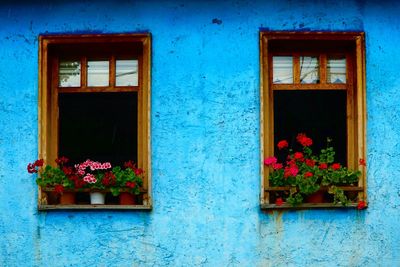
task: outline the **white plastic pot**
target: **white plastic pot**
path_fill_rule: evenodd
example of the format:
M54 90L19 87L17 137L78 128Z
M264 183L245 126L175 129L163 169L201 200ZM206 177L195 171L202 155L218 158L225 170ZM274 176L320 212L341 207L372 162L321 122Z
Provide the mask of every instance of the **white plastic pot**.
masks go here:
M90 195L90 200L91 204L105 204L105 195L104 193L96 192L91 192Z

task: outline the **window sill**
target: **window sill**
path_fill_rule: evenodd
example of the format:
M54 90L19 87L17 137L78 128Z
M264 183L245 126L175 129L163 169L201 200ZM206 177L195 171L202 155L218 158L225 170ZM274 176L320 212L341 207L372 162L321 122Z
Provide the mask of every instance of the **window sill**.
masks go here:
M144 210L148 211L152 210L152 206L148 205L110 205L104 204L106 205L101 205L83 204L83 205L76 204L74 205L38 205L38 209L39 211L60 210Z

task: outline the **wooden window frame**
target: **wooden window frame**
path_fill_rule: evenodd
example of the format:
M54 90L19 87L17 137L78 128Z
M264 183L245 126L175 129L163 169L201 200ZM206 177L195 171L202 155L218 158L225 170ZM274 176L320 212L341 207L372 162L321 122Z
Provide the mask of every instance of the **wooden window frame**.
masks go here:
M364 32L301 32L261 31L260 34L260 108L260 127L261 159L274 155L274 125L273 90L305 90L309 89L318 90L347 90L347 164L349 168L361 170L361 176L357 187L341 187L346 191L354 191L358 192L358 199L366 200L367 196L366 191L366 170L358 164L360 159L366 159L366 118L365 73L365 41ZM354 65L347 65L346 72L346 84L334 84L326 83L327 77L326 69L327 59L327 53L319 52L321 54L319 64L321 65L320 80L320 84L303 84L299 83L299 74L299 67L294 58L293 84L272 84L272 52L269 51L269 43L274 40L278 40L282 42L299 41L330 41L334 42L347 41L353 44L356 49L350 54L346 55L347 62ZM294 208L289 204L284 204L279 206L270 202L269 193L275 191L282 191L282 188L274 187L269 187L269 174L261 160L260 166L261 182L260 205L261 209L286 209L321 208L344 207L341 205L335 205L332 203L304 203ZM291 54L298 58L298 54L294 46ZM358 203L352 203L345 207L356 207ZM348 60L351 55L353 60ZM288 55L283 52L282 55Z
M103 92L138 92L138 123L137 127L138 142L137 149L138 159L137 166L145 171L142 190L143 196L143 205L47 205L43 190L39 186L38 205L38 210L69 209L115 209L152 210L151 183L151 145L150 141L151 85L151 36L148 32L143 34L107 34L85 35L43 35L39 36L39 98L38 102L39 158L44 159L45 164L53 165L58 153L58 93L83 93L88 92L92 93ZM138 86L115 86L115 58L113 55L110 63L109 82L109 86L103 87L86 87L86 70L87 58L83 56L77 56L81 58L81 87L58 87L58 77L52 77L52 73L58 73L58 62L55 57L51 55L50 49L54 47L73 45L88 45L105 44L111 46L122 43L125 44L139 44L142 48L142 52L138 54L139 66L138 64L139 75Z

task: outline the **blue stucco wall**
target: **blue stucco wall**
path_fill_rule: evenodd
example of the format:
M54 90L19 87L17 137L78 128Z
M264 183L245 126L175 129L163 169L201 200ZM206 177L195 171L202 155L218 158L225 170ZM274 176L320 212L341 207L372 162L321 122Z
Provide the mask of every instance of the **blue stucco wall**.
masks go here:
M72 1L2 3L0 7L0 266L287 266L400 266L399 200L400 196L400 163L397 159L400 153L400 49L400 5L394 1L327 1L315 2L279 1L122 1L118 2ZM37 157L38 46L37 35L47 33L113 33L150 31L153 37L152 66L152 161L154 209L150 212L86 211L37 212L37 188L33 178L26 173L26 164ZM366 32L368 142L368 185L369 207L366 211L348 210L318 210L263 213L259 208L259 147L259 28L275 30L354 30Z

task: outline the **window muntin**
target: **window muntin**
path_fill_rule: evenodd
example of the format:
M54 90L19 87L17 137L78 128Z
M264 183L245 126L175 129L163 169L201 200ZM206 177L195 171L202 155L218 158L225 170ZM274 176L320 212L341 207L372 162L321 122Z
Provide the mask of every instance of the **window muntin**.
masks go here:
M359 159L365 159L365 107L364 62L364 33L321 33L305 32L301 33L277 32L261 32L261 61L262 67L261 76L262 80L261 97L261 109L262 113L261 130L262 141L261 146L263 159L275 154L274 150L277 140L275 132L274 116L276 119L274 98L280 91L293 92L306 90L323 91L342 91L345 96L345 103L341 103L341 118L345 117L344 134L345 132L346 155L344 160L349 168L360 170L362 174L357 187L350 189L357 192L359 199L366 199L365 174L365 169L358 165ZM279 56L293 57L293 83L282 84L275 82L274 71L274 58ZM316 84L302 83L300 66L302 57L318 57L319 70L314 72L319 74L319 80ZM268 173L261 162L261 208L278 208L271 200L272 193L280 189L270 187ZM310 205L304 203L302 207L333 207L331 203L322 203L318 205ZM331 82L333 75L340 79L340 83ZM341 59L340 63L332 61L328 68L328 61L333 59ZM301 108L303 103L298 103L296 107ZM284 113L289 111L283 108Z

